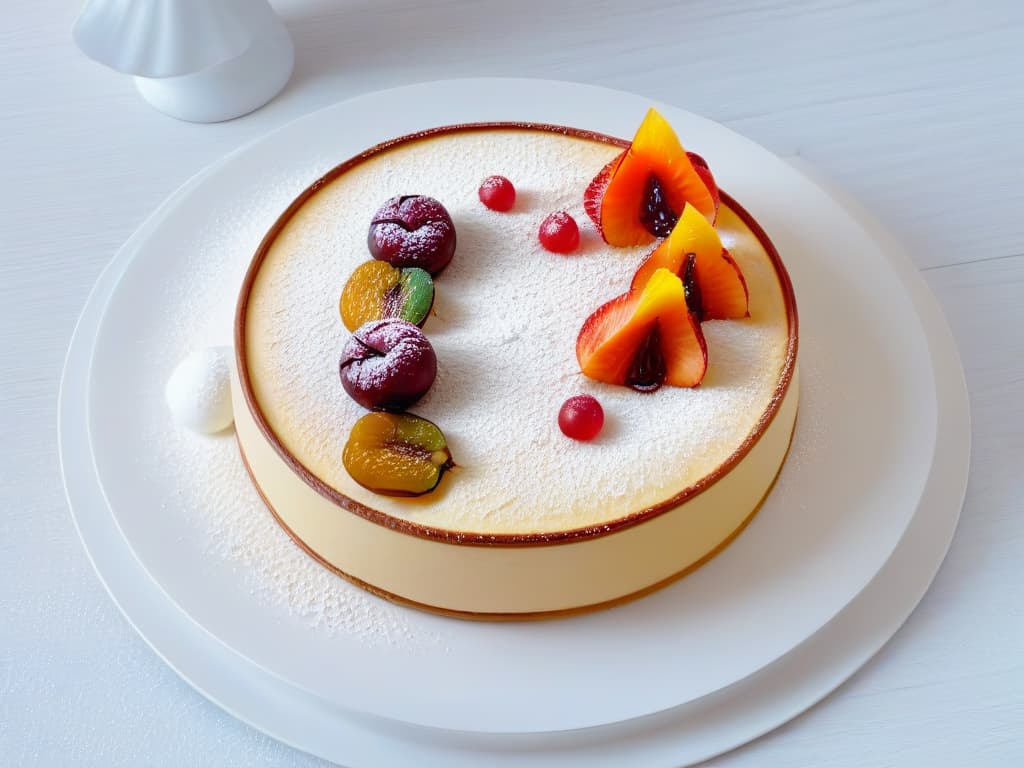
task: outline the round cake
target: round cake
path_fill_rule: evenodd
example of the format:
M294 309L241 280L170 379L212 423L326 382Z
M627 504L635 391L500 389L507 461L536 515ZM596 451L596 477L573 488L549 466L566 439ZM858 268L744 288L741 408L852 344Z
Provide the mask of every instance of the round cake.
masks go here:
M584 377L576 348L579 330L595 309L624 291L652 246L610 247L584 212L583 192L596 174L622 153L628 142L585 131L533 124L475 124L435 129L381 144L339 166L306 190L281 216L258 248L242 287L236 316L233 394L237 440L253 482L282 526L308 553L346 578L387 598L454 615L484 618L519 618L553 615L606 605L653 590L705 562L737 535L756 512L785 460L797 413L797 321L793 292L779 256L758 224L723 191L714 227L741 271L749 294L749 317L700 323L706 345L706 373L698 386L641 391ZM443 429L454 464L432 492L411 499L384 495L358 484L341 459L354 424L368 412L341 387L338 358L350 335L339 315L339 296L353 270L368 260L367 227L383 200L413 194L433 197L447 208L458 236L454 257L434 281L435 303L422 328L436 352L437 376L426 395L408 410ZM571 441L559 429L558 412L567 397L591 394L603 405L605 427L592 442ZM539 223L553 211L566 211L580 223L580 246L570 255L551 253L538 240ZM481 180L497 173L515 182L516 203L507 213L489 210L477 195Z

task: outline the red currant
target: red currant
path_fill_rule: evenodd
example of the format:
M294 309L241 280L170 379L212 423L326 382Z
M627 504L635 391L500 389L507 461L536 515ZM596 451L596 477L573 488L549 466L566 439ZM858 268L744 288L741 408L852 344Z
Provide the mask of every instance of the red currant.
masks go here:
M571 253L578 247L580 238L579 229L573 217L562 210L548 215L540 225L539 234L540 241L544 248L554 253L565 254Z
M477 191L481 202L488 208L495 211L504 212L508 211L514 206L516 194L513 184L505 177L498 175L493 175L484 180Z
M578 395L570 398L561 406L558 417L559 428L566 436L579 441L588 441L596 437L603 427L604 415L601 405L595 398L589 395Z

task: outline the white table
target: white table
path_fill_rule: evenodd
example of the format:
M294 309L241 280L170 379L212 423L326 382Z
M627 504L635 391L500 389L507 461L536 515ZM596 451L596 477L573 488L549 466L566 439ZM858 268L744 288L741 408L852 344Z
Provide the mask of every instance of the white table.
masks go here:
M298 60L294 79L282 97L251 116L220 125L190 125L165 118L140 101L130 81L84 59L69 41L76 3L40 0L6 7L0 38L0 165L4 179L0 197L0 435L0 757L8 765L307 766L321 764L242 725L197 694L156 657L123 619L94 575L72 525L58 471L55 424L59 372L75 319L103 265L150 211L187 178L227 152L308 111L363 92L416 81L476 75L567 79L624 89L679 105L721 122L786 157L798 156L858 198L902 242L940 299L961 349L971 394L974 444L970 489L953 547L929 594L899 634L853 679L809 713L749 746L713 761L716 766L1006 766L1024 763L1024 362L1024 3L1014 2L847 2L631 1L504 2L379 0L274 0L295 38Z

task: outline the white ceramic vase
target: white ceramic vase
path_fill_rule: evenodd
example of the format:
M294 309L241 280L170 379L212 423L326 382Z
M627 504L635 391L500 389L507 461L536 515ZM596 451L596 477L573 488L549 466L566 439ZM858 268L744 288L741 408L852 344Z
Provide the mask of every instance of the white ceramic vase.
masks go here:
M290 77L294 62L294 49L289 33L266 0L88 0L73 29L74 41L87 56L118 71L133 75L139 92L155 108L178 119L199 122L218 122L243 115L265 104L282 90Z

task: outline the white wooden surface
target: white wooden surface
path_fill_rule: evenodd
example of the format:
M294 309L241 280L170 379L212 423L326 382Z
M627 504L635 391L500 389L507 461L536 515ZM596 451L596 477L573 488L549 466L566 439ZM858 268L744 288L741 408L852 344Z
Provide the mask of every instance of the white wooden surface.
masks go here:
M963 354L971 394L975 432L971 482L957 537L932 589L902 631L870 664L824 703L771 735L711 763L717 766L1007 766L1024 764L1024 406L1024 5L1017 2L912 2L672 0L474 2L470 0L273 0L295 37L298 69L286 93L262 111L228 124L203 126L173 122L144 105L128 79L93 65L75 50L68 34L78 5L71 0L6 4L0 31L0 427L0 762L9 765L309 766L321 764L242 725L191 690L144 645L119 614L93 574L75 533L62 493L56 453L55 409L62 358L76 317L99 270L147 214L184 180L235 147L307 111L365 91L424 80L474 75L553 77L621 88L677 104L724 123L784 156L798 155L860 199L905 245L943 304Z

